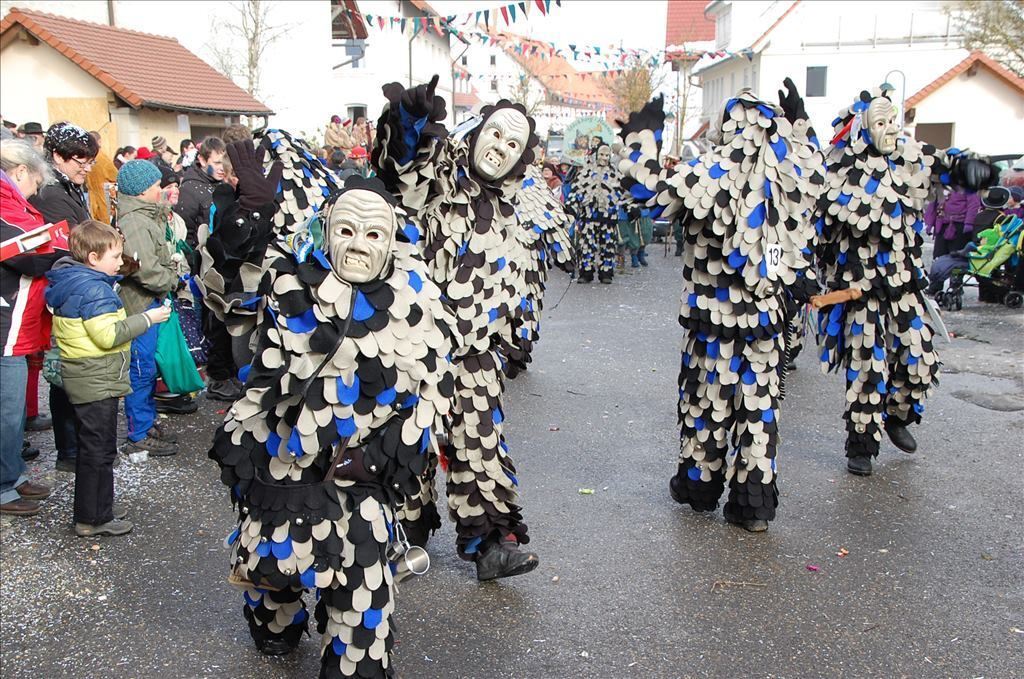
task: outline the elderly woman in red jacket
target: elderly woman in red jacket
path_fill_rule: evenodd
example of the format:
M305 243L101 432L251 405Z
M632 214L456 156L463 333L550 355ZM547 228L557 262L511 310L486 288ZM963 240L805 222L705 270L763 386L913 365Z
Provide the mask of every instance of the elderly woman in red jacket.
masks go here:
M3 385L3 397L0 401L0 513L24 516L39 513L39 501L49 495L49 488L28 482L24 474L25 466L21 455L25 412L25 391L28 374L26 357L49 347L50 315L46 310L43 295L46 284L45 273L59 256L50 243L18 255L5 257L0 264L0 339L2 350L0 361L0 381ZM3 140L0 144L0 241L16 239L45 224L43 217L28 201L51 176L48 165L28 141L21 140Z

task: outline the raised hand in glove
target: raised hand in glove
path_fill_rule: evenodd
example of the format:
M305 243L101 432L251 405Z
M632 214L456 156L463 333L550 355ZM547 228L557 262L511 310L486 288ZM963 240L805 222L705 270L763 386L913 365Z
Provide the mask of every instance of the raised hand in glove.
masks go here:
M778 90L779 99L779 103L784 112L785 118L791 123L795 123L800 120L807 120L808 116L806 112L804 102L799 94L796 86L790 77L786 77L783 82L786 91Z
M401 97L401 106L407 113L417 119L427 117L437 120L445 117L444 111L445 107L443 98L436 96L435 91L440 77L435 74L428 83L419 85L410 89L405 89ZM440 118L437 117L440 112Z
M273 164L268 175L264 176L263 168L266 149L261 146L257 151L251 142L244 142L231 143L227 148L227 153L231 161L234 173L238 179L238 200L241 208L250 212L274 202L283 172L283 164L278 161Z

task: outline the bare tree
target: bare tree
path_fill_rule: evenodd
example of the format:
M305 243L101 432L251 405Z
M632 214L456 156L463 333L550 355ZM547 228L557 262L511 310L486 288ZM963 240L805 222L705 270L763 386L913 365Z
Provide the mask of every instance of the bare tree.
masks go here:
M652 95L661 85L665 74L661 74L643 59L634 57L626 63L626 67L620 74L613 77L607 75L604 79L604 86L610 94L615 107L625 113L640 110L650 99Z
M1019 77L1024 77L1024 0L961 0L947 4L946 10L954 20L956 26L962 34L965 48L983 50Z
M233 37L225 36L223 30L214 29L212 38L203 45L211 57L214 68L232 80L241 75L241 71L238 61L238 51L235 46Z
M272 3L267 0L241 0L233 4L234 14L224 25L225 29L237 38L241 39L243 45L240 70L245 79L247 92L253 96L257 96L260 90L262 56L268 47L282 38L290 31L290 26L282 24L275 24L270 17ZM215 60L218 57L214 51Z
M545 102L545 98L544 94L535 94L531 89L531 80L530 76L523 74L518 78L517 82L509 92L509 100L524 106L528 115L534 116Z

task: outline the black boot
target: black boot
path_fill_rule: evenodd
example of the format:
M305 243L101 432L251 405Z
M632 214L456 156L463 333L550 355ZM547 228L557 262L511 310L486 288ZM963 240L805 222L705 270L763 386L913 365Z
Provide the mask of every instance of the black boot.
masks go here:
M283 656L289 654L295 650L297 646L280 637L274 637L263 640L255 640L255 644L257 648L263 655L270 656Z
M891 442L902 451L909 454L915 453L917 449L917 445L916 441L903 422L891 417L886 420L885 426L885 430Z
M520 551L518 543L505 540L496 543L492 542L476 559L477 576L479 581L483 581L525 574L535 569L539 564L539 559L535 553Z
M871 456L856 456L847 458L847 468L850 473L859 476L868 476L872 475L872 465Z
M579 275L578 283L581 284L591 283L593 280L593 271L582 271Z

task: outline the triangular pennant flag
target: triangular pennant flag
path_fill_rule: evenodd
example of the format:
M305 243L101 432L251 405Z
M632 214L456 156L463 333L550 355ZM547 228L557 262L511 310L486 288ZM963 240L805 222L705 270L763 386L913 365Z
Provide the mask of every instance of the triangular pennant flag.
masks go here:
M550 8L551 0L544 0L545 2L545 6L547 14L548 13L550 13Z
M518 2L518 4L521 13L525 16L527 16L527 6L525 1Z
M509 6L508 4L508 10L511 17L512 22L516 22L516 9L514 4L510 4Z
M381 16L378 16L378 22L380 29L384 30L385 24L385 18Z
M400 19L400 28L402 33L404 34L406 29L407 23L407 19L403 17L403 18Z
M489 19L490 11L491 10L484 10L483 12L484 16L484 20L485 26L489 27L490 23Z
M501 8L500 6L500 11L504 20L506 24L506 27L509 23L509 19L508 8L504 6L502 6Z
M535 2L542 15L546 14L545 6L543 0L535 0Z
M479 24L480 22L481 17L483 13L482 11L477 11L476 13L475 20L474 24Z
M372 16L373 15L367 14L363 16L368 26L372 28Z

